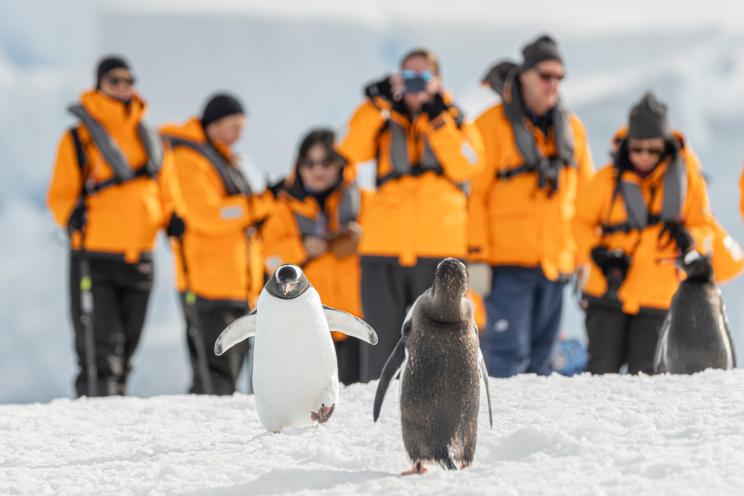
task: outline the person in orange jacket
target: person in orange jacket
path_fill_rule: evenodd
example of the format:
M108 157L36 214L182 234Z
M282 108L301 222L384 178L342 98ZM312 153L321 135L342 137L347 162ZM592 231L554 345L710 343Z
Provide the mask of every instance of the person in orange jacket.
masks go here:
M133 356L140 338L154 276L152 252L158 230L165 227L170 235L183 232L183 222L176 212L180 204L178 185L173 172L170 156L159 135L142 121L147 106L134 89L135 80L128 63L120 57L106 57L98 64L96 88L83 93L79 103L69 109L80 122L64 134L59 145L48 195L48 205L57 223L68 230L71 240L70 275L71 312L75 334L75 345L80 371L75 381L76 393L80 396L124 394Z
M502 102L485 111L476 121L485 145L486 167L474 180L469 205L470 275L471 287L485 298L488 321L483 338L486 363L490 376L507 377L526 372L546 375L552 372L551 354L558 335L563 303L564 284L575 269L575 243L571 234L571 221L574 215L576 196L593 175L593 166L585 130L579 118L565 108L559 97L560 82L566 76L563 59L555 41L546 35L524 46L522 64L504 62L494 67L483 81L502 96Z
M361 345L361 382L378 378L386 360L399 338L401 326L408 308L431 285L436 265L445 257L465 258L467 254L467 204L466 183L480 171L483 165L482 143L477 129L464 118L442 83L438 60L429 50L417 49L406 54L400 62L400 71L368 85L365 90L366 98L350 118L347 133L338 146L338 152L351 163L376 160L376 191L367 198L360 216L362 231L360 246L362 273L362 305L365 318L377 332L379 341L376 347Z
M320 128L312 130L302 139L293 171L285 181L272 214L263 226L261 231L264 248L266 271L270 275L282 264L290 263L300 266L319 294L323 304L361 317L360 270L357 248L361 232L357 222L361 201L360 192L353 178L353 171L346 168L343 160L334 149L334 131ZM358 340L348 339L343 333L333 332L340 380L344 385L359 381L359 351Z
M187 341L193 374L190 392L200 394L232 394L247 351L248 340L234 347L218 358L212 351L216 340L222 330L253 307L263 284L263 262L256 228L268 215L274 202L271 193L244 174L232 147L240 138L246 124L245 108L234 95L216 94L208 100L200 117L193 117L183 124L164 126L162 131L172 147L176 171L185 206L184 213L187 230L174 244L178 290L182 293L187 326Z
M671 131L667 118L667 107L649 92L631 110L626 134L622 134L613 162L600 171L579 198L573 227L578 247L577 262L588 267L588 276L583 289L589 352L588 371L592 373L616 373L626 363L630 373L653 373L653 359L660 329L681 277L673 261L691 250L709 252L714 236L715 220L710 213L707 189L698 160L680 133Z

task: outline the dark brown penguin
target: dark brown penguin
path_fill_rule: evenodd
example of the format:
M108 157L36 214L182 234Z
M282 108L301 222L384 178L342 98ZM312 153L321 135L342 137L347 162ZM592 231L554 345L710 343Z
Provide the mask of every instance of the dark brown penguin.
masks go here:
M385 364L376 393L373 416L376 422L388 385L408 356L401 378L401 422L404 445L414 467L402 474L425 473L424 462L433 461L448 469L464 468L473 461L477 439L477 422L479 407L480 379L484 381L491 417L491 406L487 375L479 345L478 330L474 322L471 304L466 298L468 283L466 267L459 260L447 258L437 266L433 286L419 297L409 311L402 328L402 336Z

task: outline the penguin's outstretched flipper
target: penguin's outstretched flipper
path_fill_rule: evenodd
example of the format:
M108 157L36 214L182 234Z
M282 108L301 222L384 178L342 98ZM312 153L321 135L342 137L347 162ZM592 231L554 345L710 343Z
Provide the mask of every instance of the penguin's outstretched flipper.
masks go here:
M323 305L323 310L330 329L364 341L372 345L376 345L378 341L377 335L373 328L364 321L346 312L341 311L325 305Z
M668 373L667 365L666 350L671 324L671 312L668 312L663 322L657 343L654 360L654 372L657 374Z
M257 311L253 310L252 312L236 320L223 330L216 341L214 349L215 355L219 356L236 344L241 342L250 337L254 336L256 332L257 315Z
M383 368L379 382L376 391L373 410L373 420L376 422L379 416L383 400L390 383L397 374L405 359L405 336L401 336L391 354L388 358Z

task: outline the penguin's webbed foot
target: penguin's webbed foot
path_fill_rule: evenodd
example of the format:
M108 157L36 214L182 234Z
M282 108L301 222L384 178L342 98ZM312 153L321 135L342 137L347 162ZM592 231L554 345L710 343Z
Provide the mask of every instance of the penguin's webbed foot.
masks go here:
M411 469L401 472L401 476L405 476L417 474L422 475L428 471L423 465L421 462L416 462L412 467Z
M331 417L335 409L335 403L328 407L323 403L317 412L311 412L311 420L316 421L320 423L324 423L328 421Z

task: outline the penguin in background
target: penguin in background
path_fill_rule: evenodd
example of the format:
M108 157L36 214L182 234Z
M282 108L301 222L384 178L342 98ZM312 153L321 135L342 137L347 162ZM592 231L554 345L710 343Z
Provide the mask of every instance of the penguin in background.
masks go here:
M736 361L729 323L720 289L715 282L711 259L692 249L679 259L678 264L688 277L681 283L673 298L669 311L662 327L656 350L654 368L656 373L691 374L710 368L729 370L736 366Z
M284 265L279 267L265 285L259 297L256 309L249 314L236 320L221 333L215 344L215 354L219 356L236 344L254 335L254 351L253 385L258 416L263 426L269 431L278 432L287 426L303 426L328 421L335 409L339 391L337 362L330 330L339 331L373 345L377 343L377 334L367 323L352 315L321 304L320 297L300 268L294 265Z
M401 368L401 423L404 446L414 466L401 475L420 474L426 473L425 462L433 461L450 470L467 467L473 462L477 440L477 422L480 400L480 382L482 378L487 396L490 422L492 427L492 413L487 371L480 349L478 331L473 318L472 307L466 296L468 281L466 267L458 260L448 257L437 266L433 286L422 294L411 307L402 326L401 337L384 366L376 392L372 419L378 420L384 396L391 381Z

